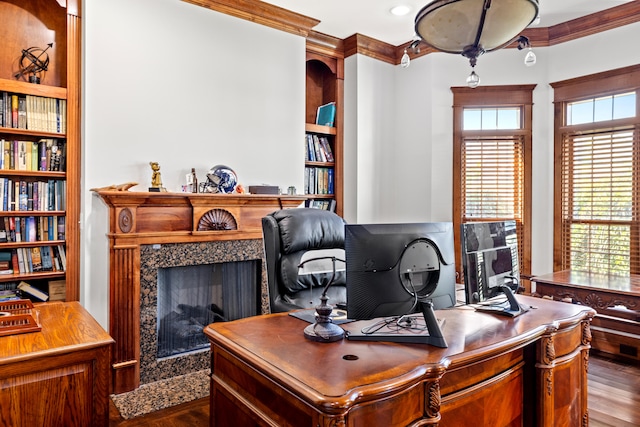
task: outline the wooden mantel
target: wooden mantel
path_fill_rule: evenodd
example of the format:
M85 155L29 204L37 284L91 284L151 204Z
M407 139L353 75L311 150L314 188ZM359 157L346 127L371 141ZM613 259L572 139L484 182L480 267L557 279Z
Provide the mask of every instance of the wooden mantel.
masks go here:
M140 383L140 245L159 244L205 242L232 240L262 239L261 218L277 209L298 207L305 200L305 196L276 195L173 193L167 192L139 192L104 190L98 190L94 192L101 198L109 208L109 313L109 332L115 341L112 353L113 393L120 393L136 389Z

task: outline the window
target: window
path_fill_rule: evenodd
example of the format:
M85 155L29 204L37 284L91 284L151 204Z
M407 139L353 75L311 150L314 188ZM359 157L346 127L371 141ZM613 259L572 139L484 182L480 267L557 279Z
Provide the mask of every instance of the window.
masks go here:
M454 95L454 213L453 217L456 247L460 247L460 224L467 222L513 220L517 222L518 245L520 253L521 274L530 274L530 218L531 196L530 192L531 174L530 170L531 144L531 113L533 85L521 86L481 87L473 89L465 88L452 88ZM456 252L458 274L462 278L462 266L460 254Z
M556 164L555 179L555 204L559 209L555 212L554 235L554 269L624 276L640 273L640 189L637 184L640 167L640 119L637 114L638 92L640 84L640 67L630 67L625 69L552 84L555 91L556 122L555 127Z

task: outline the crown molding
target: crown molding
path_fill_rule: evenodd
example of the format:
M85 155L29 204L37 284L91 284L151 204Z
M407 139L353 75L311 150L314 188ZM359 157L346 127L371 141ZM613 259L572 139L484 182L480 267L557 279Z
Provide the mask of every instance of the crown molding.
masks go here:
M307 46L317 52L345 58L355 54L360 54L395 65L399 64L405 49L412 60L425 55L439 51L423 42L419 44L419 53L408 48L412 41L395 46L361 34L355 34L343 40L312 30L320 21L259 0L181 0L186 2L294 34L307 38ZM640 1L633 1L550 27L530 28L521 33L528 37L532 46L537 47L552 46L620 27L640 21ZM514 48L518 45L514 42L506 48Z
M549 41L548 45L555 45L584 37L620 27L640 21L640 1L633 1L579 18L549 27Z
M393 64L396 64L397 49L395 46L361 34L354 34L344 40L344 56L348 57L355 54L362 54L369 57Z
M307 37L311 31L320 21L262 1L256 0L182 0L182 1L220 12L229 15L280 30L305 37Z

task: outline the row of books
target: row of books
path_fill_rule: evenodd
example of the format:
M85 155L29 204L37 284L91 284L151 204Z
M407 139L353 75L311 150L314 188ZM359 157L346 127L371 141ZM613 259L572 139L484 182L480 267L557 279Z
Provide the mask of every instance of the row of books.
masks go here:
M325 136L306 133L306 143L307 147L305 159L306 161L329 162L334 162L334 157L332 149L327 137Z
M330 211L335 212L336 205L336 201L333 199L312 199L305 202L305 207L310 208L326 210Z
M304 186L305 194L334 194L334 169L325 167L305 167Z
M4 301L22 299L29 299L35 302L58 301L66 299L66 282L63 278L62 280L56 280L40 281L36 284L29 283L25 281L3 283L4 287L0 288L0 301Z
M0 203L1 211L64 211L66 208L66 181L51 179L44 181L38 180L34 181L16 180L9 178L0 178Z
M3 91L0 97L0 126L4 127L56 133L66 133L66 117L67 109L66 100L60 99L28 95L11 94Z
M32 216L24 217L8 217L6 216L0 219L0 243L5 242L35 242L44 241L65 240L65 228L66 216L46 216L36 217Z
M42 139L38 141L9 140L0 139L0 147L2 154L0 157L0 169L7 170L42 171L66 171L66 144L64 139Z
M11 274L25 274L54 271L62 272L66 271L66 254L64 245L58 244L59 245L28 247L16 248L9 250L0 251L0 275ZM11 261L5 261L8 257Z

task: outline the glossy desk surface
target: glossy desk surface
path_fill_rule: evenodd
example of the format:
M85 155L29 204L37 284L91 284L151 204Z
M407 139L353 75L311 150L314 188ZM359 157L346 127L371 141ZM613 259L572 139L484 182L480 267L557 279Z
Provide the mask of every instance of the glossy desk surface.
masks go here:
M110 346L114 341L111 337L87 311L77 302L51 302L47 303L36 303L34 309L37 314L37 321L42 327L41 332L22 333L0 337L0 366L41 357L47 357L106 346Z
M530 311L514 318L493 314L476 312L468 306L436 311L437 318L446 320L442 330L449 348L440 348L424 344L398 344L385 342L351 341L346 339L332 343L315 343L304 338L303 330L308 324L284 313L259 316L223 323L210 324L204 331L213 344L229 351L297 395L304 396L316 405L346 406L365 395L377 395L404 388L428 378L439 378L447 370L469 365L525 346L539 339L542 335L573 326L596 313L589 307L569 304L519 295L518 300L533 307ZM367 322L355 322L340 325L346 330L359 331Z

